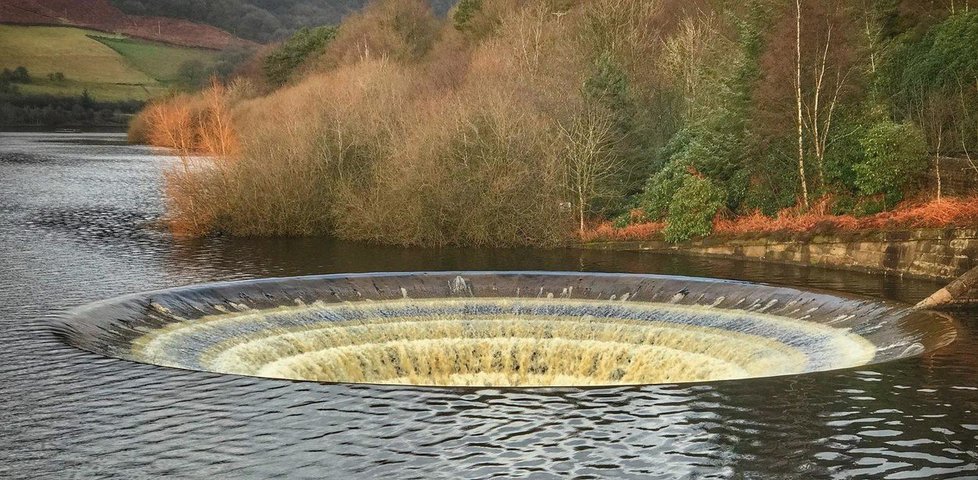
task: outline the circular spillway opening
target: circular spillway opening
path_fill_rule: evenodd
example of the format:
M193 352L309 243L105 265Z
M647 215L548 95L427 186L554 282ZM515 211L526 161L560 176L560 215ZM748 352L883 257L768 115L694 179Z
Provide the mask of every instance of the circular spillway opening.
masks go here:
M444 273L339 275L224 283L140 294L81 307L61 320L58 330L73 345L102 354L145 363L210 372L324 382L445 386L515 387L625 385L696 382L795 374L852 367L916 355L952 342L955 329L948 318L898 305L796 289L716 280L650 275L456 272Z

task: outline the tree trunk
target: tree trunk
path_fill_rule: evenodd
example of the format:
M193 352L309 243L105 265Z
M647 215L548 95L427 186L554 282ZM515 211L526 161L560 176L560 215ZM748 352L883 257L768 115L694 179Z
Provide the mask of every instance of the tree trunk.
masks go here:
M809 206L808 188L804 162L802 102L801 77L801 0L796 0L796 95L797 119L798 166L802 195L802 205L807 210Z
M938 139L936 149L936 169L937 191L937 201L940 202L942 198L942 185L941 168L940 170L941 162L941 155L943 134L941 125L938 130Z
M947 286L939 290L929 297L917 304L915 308L922 309L934 309L968 305L978 303L978 266L969 271Z
M585 233L585 205L584 192L581 190L579 190L579 220L580 232L582 239Z

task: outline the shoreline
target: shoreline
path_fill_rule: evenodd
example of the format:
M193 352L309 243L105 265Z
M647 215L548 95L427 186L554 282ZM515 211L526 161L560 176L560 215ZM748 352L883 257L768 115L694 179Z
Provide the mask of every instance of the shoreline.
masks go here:
M855 232L844 234L824 234L808 236L769 235L715 236L674 244L659 240L621 241L604 241L581 243L578 248L620 251L636 251L664 254L677 254L702 257L733 258L783 264L828 268L843 271L852 271L932 280L951 281L978 266L978 229L972 228L920 229Z

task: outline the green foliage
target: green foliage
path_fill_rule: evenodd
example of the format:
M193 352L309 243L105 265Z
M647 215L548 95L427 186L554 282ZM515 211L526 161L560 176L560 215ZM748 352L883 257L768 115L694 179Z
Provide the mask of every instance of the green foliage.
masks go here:
M8 95L0 97L0 126L42 126L47 127L70 126L125 126L131 116L141 108L142 102L135 101L113 102L94 101L90 97L76 95L71 97L36 95ZM0 88L4 83L0 82Z
M670 205L678 190L682 187L689 165L674 161L651 177L647 183L643 193L639 198L639 206L648 218L655 220L660 220L666 218L669 212Z
M29 73L26 67L22 66L15 67L13 74L13 78L11 79L13 82L26 83L31 83L31 78Z
M87 109L93 108L94 102L92 99L88 90L84 89L81 95L79 104L84 108Z
M19 88L8 80L0 78L0 94L16 95L19 94Z
M831 213L834 215L846 215L855 213L857 205L857 199L850 195L845 195L836 197L831 206Z
M926 145L923 135L917 127L910 123L895 123L888 120L872 126L859 141L865 152L865 159L854 167L856 176L855 182L861 193L868 195L883 194L888 206L894 206L902 197L904 188L919 177L927 167L926 154Z
M933 28L919 41L904 40L889 59L888 65L889 81L900 91L910 95L934 90L957 89L962 81L967 84L973 83L978 76L978 12L969 12L953 15Z
M615 216L612 220L612 225L616 228L625 228L633 223L633 219L630 213L626 212Z
M978 148L978 116L973 115L978 107L978 11L963 11L950 16L928 28L917 28L899 36L892 41L878 78L878 90L887 94L894 116L899 120L910 119L923 128L931 149L936 149L938 137L942 140L942 149L950 145L959 150Z
M331 26L324 26L310 29L306 28L301 29L281 46L266 57L263 67L264 73L270 84L277 86L282 85L288 81L300 66L308 60L323 52L330 41L336 37L337 29Z
M868 197L858 201L852 211L853 214L857 216L871 216L885 211L887 207L885 199L879 199Z
M755 157L745 165L746 172L749 176L749 187L737 213L748 213L759 210L766 215L774 215L780 210L796 204L797 200L798 172L792 156L790 141L783 140L768 146L767 151L759 152L754 152Z
M825 163L825 170L826 190L841 192L857 192L855 166L863 162L865 158L865 151L860 141L865 134L867 129L865 122L873 123L871 119L858 116L847 117L842 115L835 127L840 134L836 136L836 140L826 152Z
M482 8L483 0L459 0L452 16L455 28L460 31L464 31L469 27L469 23L472 19Z
M709 235L712 231L712 220L723 204L724 192L708 179L698 177L691 175L687 175L682 179L682 184L670 202L667 226L663 232L666 240L672 243L677 243L701 236Z
M251 59L255 52L254 49L246 47L234 47L232 46L220 52L211 68L212 74L227 82L231 80L237 69Z
M586 98L598 101L616 114L616 123L621 124L619 128L626 128L631 119L631 102L629 98L629 81L625 72L614 60L609 52L604 52L595 60L591 76L585 81L584 88Z
M202 62L198 60L187 60L180 64L178 70L177 83L184 88L189 89L196 89L204 85L208 78L208 70L206 65Z
M595 103L610 113L613 130L617 139L615 152L623 162L623 176L618 180L628 194L637 193L652 171L655 148L653 142L657 135L654 123L648 118L647 113L650 109L642 105L632 92L628 75L607 50L599 55L593 63L591 74L584 82L582 94L586 101Z
M19 66L12 70L5 68L0 75L0 81L4 81L10 83L17 83L26 84L31 83L31 78L27 69L23 66Z
M652 177L646 186L645 194L641 197L642 207L652 218L662 218L668 209L669 202L681 184L683 175L689 170L696 171L710 179L723 193L723 199L727 207L733 210L738 207L747 193L749 178L746 170L742 168L743 137L736 132L725 131L719 126L712 127L707 121L698 125L686 128L676 133L661 153L669 162L665 168Z

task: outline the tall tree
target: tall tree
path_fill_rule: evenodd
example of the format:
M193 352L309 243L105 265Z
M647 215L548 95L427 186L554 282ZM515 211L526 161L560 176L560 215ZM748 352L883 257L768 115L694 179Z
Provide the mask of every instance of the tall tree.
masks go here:
M806 208L810 205L812 193L826 190L825 169L826 159L833 144L844 134L838 131L836 119L841 106L858 94L864 53L862 28L847 2L840 0L796 0L793 8L781 10L768 34L760 62L761 78L754 93L754 131L767 143L790 140L793 144L799 194L798 204ZM783 54L787 51L794 53L790 57ZM808 169L814 165L814 174Z
M801 38L801 21L802 17L801 6L801 0L796 0L796 80L795 84L796 92L797 114L797 123L798 166L802 197L802 204L807 210L809 204L807 177L805 171L805 164L803 130L802 105L802 92L801 77L802 61Z

